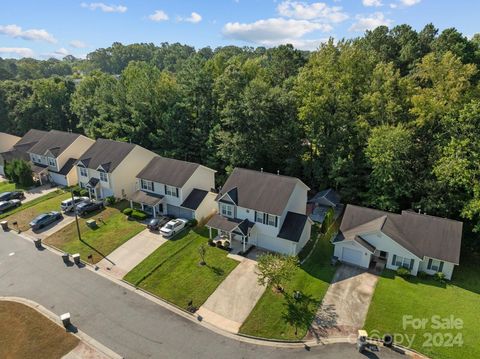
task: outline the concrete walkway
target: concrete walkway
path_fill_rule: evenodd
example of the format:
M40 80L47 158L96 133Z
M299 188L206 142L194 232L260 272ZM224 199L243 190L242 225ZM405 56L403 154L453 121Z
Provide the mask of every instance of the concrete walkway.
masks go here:
M357 330L363 327L371 300L378 280L377 276L362 269L345 265L341 265L336 272L314 320L310 335L317 338L334 337L342 337L357 333Z
M146 258L159 247L167 241L158 232L152 232L148 229L145 230L136 235L114 251L106 258L103 259L96 265L101 269L118 279L122 279L125 275Z
M39 231L35 232L30 229L22 233L30 237L35 238L45 239L75 221L75 218L73 214L65 214L62 220L56 222L51 224Z
M28 190L24 190L25 198L22 202L22 203L26 203L42 196L52 192L58 190L57 186L52 188L50 185L43 185L45 186L35 187ZM57 209L60 210L60 208Z
M245 258L229 275L219 286L216 290L199 309L197 313L205 321L227 331L237 334L241 326L253 309L255 305L265 291L265 287L258 284L256 271L257 265L256 261Z

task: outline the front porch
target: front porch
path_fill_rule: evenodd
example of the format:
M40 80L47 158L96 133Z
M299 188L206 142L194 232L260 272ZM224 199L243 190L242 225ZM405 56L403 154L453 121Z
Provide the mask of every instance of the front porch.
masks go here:
M247 219L243 220L233 218L229 218L216 214L209 221L206 225L209 230L209 237L215 243L220 241L223 244L228 241L229 242L232 254L245 253L252 245L249 240L250 239L251 229L253 228L254 224ZM218 234L214 239L213 236L212 229L218 230Z
M163 207L163 202L164 196L148 192L137 190L128 199L130 202L130 208L137 208L154 217L163 215L164 210Z
M32 172L32 174L34 182L38 182L40 185L44 185L50 182L48 168L47 166L38 164L33 164L33 162L31 166Z

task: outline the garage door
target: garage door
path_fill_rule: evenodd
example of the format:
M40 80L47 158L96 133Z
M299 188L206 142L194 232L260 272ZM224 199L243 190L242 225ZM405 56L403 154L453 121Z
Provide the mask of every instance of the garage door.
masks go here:
M357 265L361 265L361 263L362 253L359 251L345 247L344 247L342 251L342 260L349 263Z
M52 181L53 182L61 186L67 186L67 181L65 176L55 173L50 172L50 174L49 174Z
M284 240L280 238L271 237L263 235L259 235L257 239L257 246L268 250L280 253L285 254L291 255L293 250L291 242Z
M194 212L190 210L180 207L175 206L168 204L167 205L167 214L178 218L193 219L194 217Z
M4 176L4 166L2 165L0 165L0 175Z

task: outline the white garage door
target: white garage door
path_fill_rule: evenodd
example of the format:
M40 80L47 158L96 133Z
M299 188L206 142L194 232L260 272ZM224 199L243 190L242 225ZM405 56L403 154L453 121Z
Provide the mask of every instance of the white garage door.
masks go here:
M291 242L284 240L280 238L271 237L263 235L258 235L257 246L268 250L280 253L289 255L295 253L292 253L293 250L290 244Z
M49 174L52 181L53 182L61 186L67 186L67 181L65 176L55 173L50 172Z
M362 253L359 251L345 247L344 247L342 251L342 260L349 263L357 265L361 265L361 263Z

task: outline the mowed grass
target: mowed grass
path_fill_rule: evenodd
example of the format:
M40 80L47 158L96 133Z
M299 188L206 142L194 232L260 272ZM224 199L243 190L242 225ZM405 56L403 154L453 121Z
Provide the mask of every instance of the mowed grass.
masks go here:
M16 302L4 301L0 301L0 358L19 359L27 358L46 359L51 359L60 358L72 350L78 345L79 341L76 337L69 333L32 308Z
M125 280L170 302L186 310L190 301L194 307L200 307L215 290L218 286L239 263L227 257L226 251L207 245L208 233L205 227L186 230L164 244L125 276ZM202 244L206 246L206 265L203 266L199 264L201 260L198 250Z
M442 359L451 358L480 358L480 267L478 258L469 263L464 260L462 264L454 270L453 280L447 284L442 284L432 279L421 279L414 277L407 280L395 275L395 272L388 271L383 274L378 283L370 306L365 326L369 334L374 330L380 335L387 333L399 333L410 337L414 336L412 348L430 357ZM463 329L433 329L431 318L436 315L443 319L452 316L463 321ZM407 315L420 319L425 318L429 320L424 329L413 329L410 325L404 330L402 317ZM430 335L436 336L434 340L428 341ZM407 345L406 340L402 345ZM463 343L459 343L460 338Z
M240 329L240 333L264 338L290 340L297 340L304 337L329 286L335 270L330 264L330 259L333 252L333 246L329 241L331 234L336 229L332 227L332 231L327 235L319 237L316 247L306 262L297 268L290 281L284 285L285 293L274 292L271 287L266 290ZM300 291L303 299L297 303L292 299L295 291ZM315 235L318 231L311 231Z
M2 181L4 182L0 182L0 193L4 192L8 192L12 191L17 190L17 185L14 183L6 181Z
M0 218L4 218L9 221L9 226L12 228L16 228L11 224L16 221L18 223L18 227L21 231L25 231L29 229L29 224L37 215L50 211L60 211L60 205L62 201L71 197L71 193L66 193L62 190L58 190L37 198L1 215Z
M95 212L84 218L79 218L79 224L82 241L78 239L76 223L74 222L61 229L47 238L44 242L70 254L79 253L82 259L86 260L89 255L93 255L93 263L96 263L105 257L121 245L140 232L146 227L135 221L128 220L121 211L128 206L128 202L124 201L112 207L106 207L102 212ZM91 218L95 219L98 227L94 228L87 226L86 221Z

